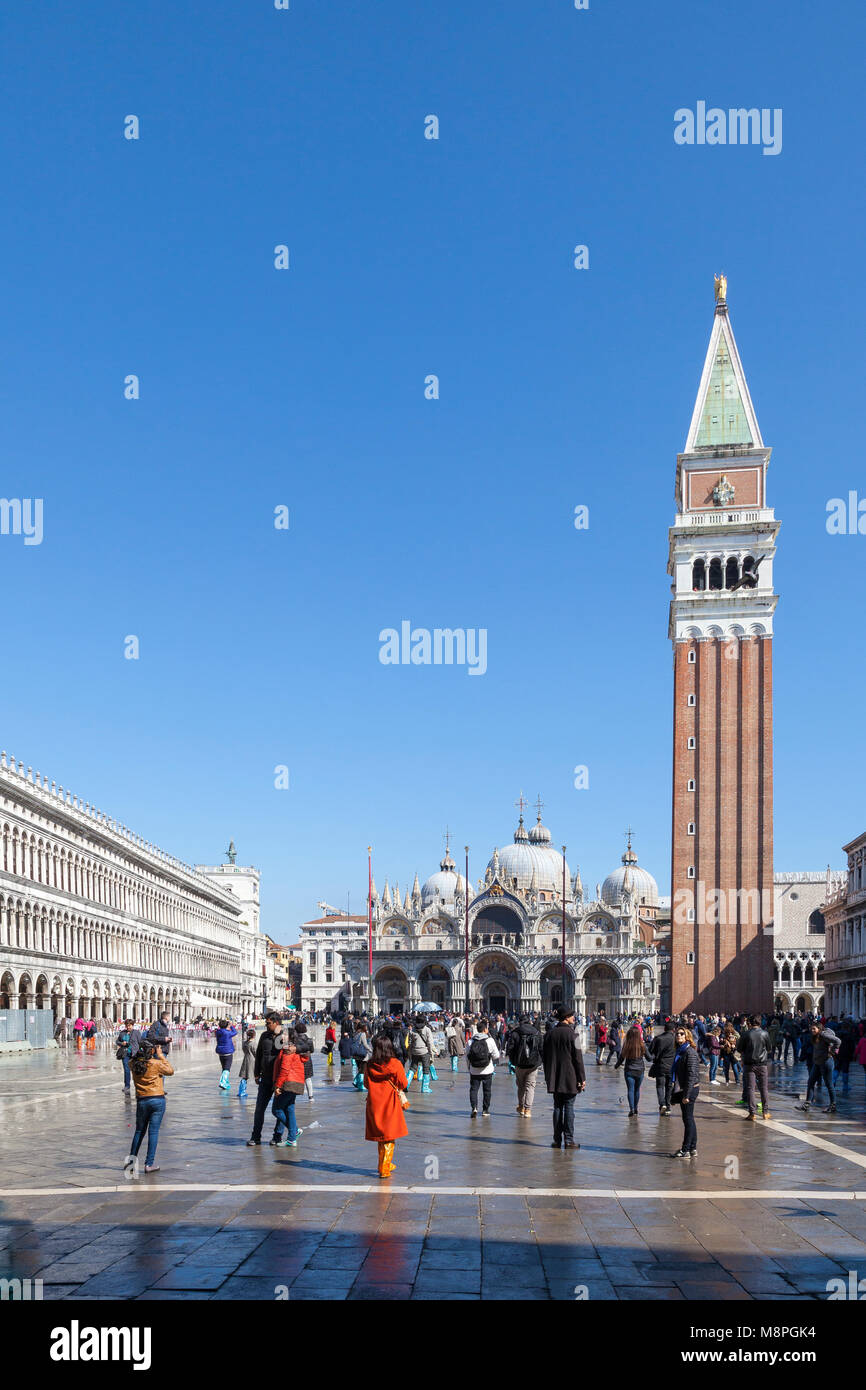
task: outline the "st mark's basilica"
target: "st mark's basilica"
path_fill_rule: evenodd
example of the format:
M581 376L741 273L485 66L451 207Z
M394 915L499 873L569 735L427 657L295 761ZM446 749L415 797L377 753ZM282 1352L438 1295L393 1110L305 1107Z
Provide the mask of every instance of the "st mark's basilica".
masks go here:
M668 988L669 909L652 875L640 866L629 836L621 863L587 899L578 870L573 875L542 821L539 801L536 824L526 831L521 796L519 822L510 844L494 849L483 879L468 894L468 989L466 954L466 883L447 847L438 869L421 886L417 877L402 901L385 882L381 896L373 884L373 1010L391 1012L410 1010L425 1001L456 1009L465 1007L490 1013L544 1010L563 1002L562 940L565 923L565 995L580 1013L604 1008L608 1015L661 1008ZM358 942L340 952L345 970L344 1005L355 1011L370 1006L368 947Z

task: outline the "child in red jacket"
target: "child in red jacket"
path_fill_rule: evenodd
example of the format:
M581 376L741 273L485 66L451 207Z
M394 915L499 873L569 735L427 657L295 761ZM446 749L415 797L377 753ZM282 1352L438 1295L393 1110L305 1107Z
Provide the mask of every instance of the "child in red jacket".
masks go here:
M304 1091L304 1062L297 1049L297 1037L293 1029L289 1029L285 1035L283 1048L279 1052L274 1071L274 1092L272 1108L276 1123L273 1137L270 1141L270 1146L296 1147L298 1139L303 1132L298 1126L295 1114L295 1098ZM286 1140L282 1138L284 1125L288 1132Z

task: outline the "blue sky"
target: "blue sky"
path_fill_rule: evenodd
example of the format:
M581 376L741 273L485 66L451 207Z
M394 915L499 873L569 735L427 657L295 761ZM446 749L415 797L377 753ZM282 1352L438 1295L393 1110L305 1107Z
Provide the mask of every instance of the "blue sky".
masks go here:
M712 273L726 271L732 320L765 441L773 446L770 498L781 521L775 663L777 869L821 869L862 828L863 584L866 537L826 534L826 500L865 488L860 425L864 348L860 327L864 112L859 64L866 28L861 9L840 3L670 6L593 0L585 13L564 0L413 3L240 0L74 7L51 0L2 14L3 350L0 366L3 496L44 498L44 543L0 536L4 602L3 746L188 862L217 862L230 837L263 874L263 927L287 941L320 897L363 911L368 842L379 884L436 868L446 822L470 850L473 879L515 828L517 793L544 797L544 820L591 885L619 862L629 821L641 861L669 888L671 680L666 563L676 454L683 447L712 321ZM488 629L488 671L380 665L378 633L407 619L417 626ZM674 110L697 104L783 108L783 150L674 145ZM141 400L123 399L126 374L140 375ZM273 269L273 246L289 245L291 269ZM574 531L575 505L590 506L590 530ZM575 244L589 245L590 269L572 268ZM424 140L424 116L439 115L440 140ZM140 637L140 660L123 659L125 635ZM290 530L273 530L276 505L290 507ZM589 790L573 789L574 765L589 766ZM142 122L137 143L122 138L128 113ZM290 789L274 790L275 765L290 767ZM424 400L427 374L440 376L440 400Z

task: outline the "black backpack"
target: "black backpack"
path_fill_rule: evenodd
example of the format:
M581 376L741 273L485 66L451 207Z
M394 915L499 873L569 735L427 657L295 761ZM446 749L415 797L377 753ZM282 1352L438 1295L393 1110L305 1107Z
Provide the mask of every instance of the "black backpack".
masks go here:
M492 1059L488 1043L488 1035L472 1038L467 1053L467 1061L470 1067L485 1068Z
M529 1069L539 1066L540 1060L536 1038L533 1034L521 1033L517 1035L511 1058L513 1066L525 1069Z

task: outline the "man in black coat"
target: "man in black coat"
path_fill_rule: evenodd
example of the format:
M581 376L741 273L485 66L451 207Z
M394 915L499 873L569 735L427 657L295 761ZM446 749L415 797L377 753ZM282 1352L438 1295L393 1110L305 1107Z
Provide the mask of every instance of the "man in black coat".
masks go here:
M551 1147L571 1149L581 1147L574 1140L574 1103L576 1095L585 1089L586 1079L583 1057L574 1029L574 1008L563 1006L557 1010L558 1023L545 1035L543 1047L543 1064L547 1091L554 1096L553 1118L554 1138Z
M656 1084L659 1113L663 1115L671 1115L671 1100L672 1074L676 1049L676 1042L674 1034L674 1023L668 1019L661 1034L652 1039L648 1049L652 1057L652 1067Z
M163 1012L160 1016L158 1021L151 1026L146 1035L146 1041L153 1046L159 1046L162 1050L163 1057L167 1059L169 1055L169 1049L171 1045L171 1037L169 1027L169 1013Z
M247 1142L247 1147L260 1145L265 1112L273 1094L273 1078L275 1065L281 1047L283 1024L279 1014L272 1012L266 1015L266 1025L257 1045L254 1062L254 1078L258 1086L258 1090L251 1137Z

